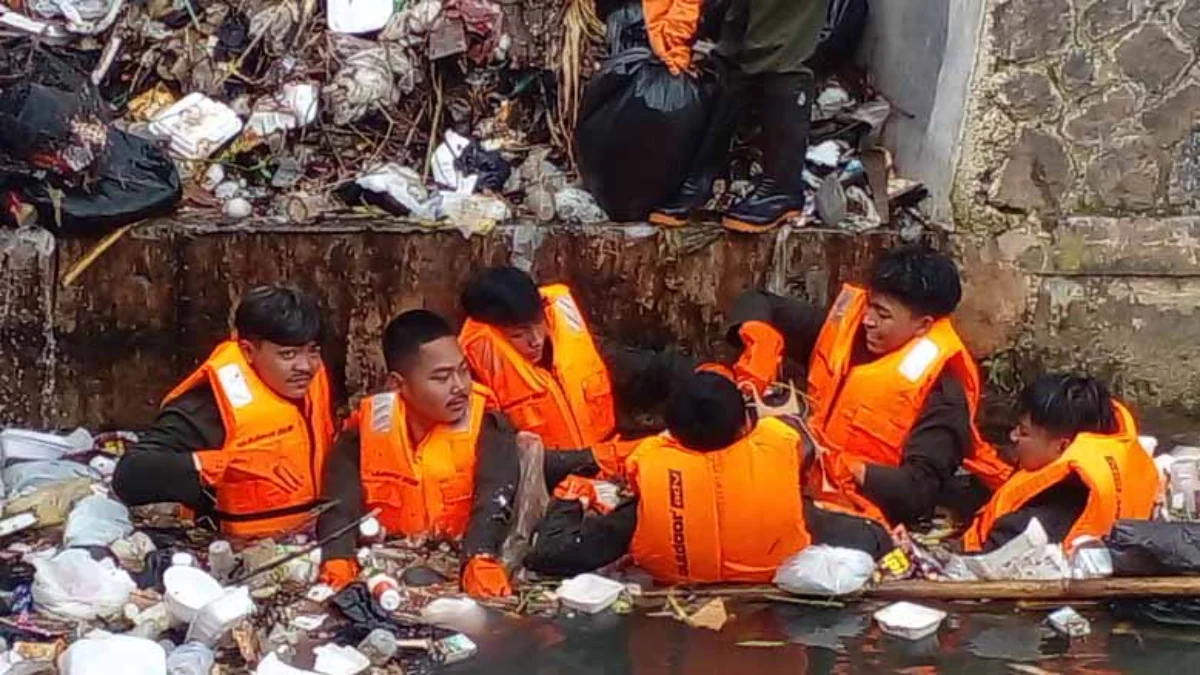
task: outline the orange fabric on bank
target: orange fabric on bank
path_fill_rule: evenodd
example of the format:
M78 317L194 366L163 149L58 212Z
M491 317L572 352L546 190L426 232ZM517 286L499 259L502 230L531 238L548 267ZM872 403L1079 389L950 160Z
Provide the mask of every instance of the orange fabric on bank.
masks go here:
M997 520L1020 509L1032 499L1074 473L1087 485L1090 493L1083 512L1062 542L1068 549L1076 538L1086 535L1100 538L1108 535L1117 519L1149 519L1157 496L1160 477L1155 463L1141 446L1133 417L1125 407L1113 402L1120 428L1113 434L1080 433L1057 460L1036 471L1017 471L992 497L963 536L964 551L978 552L982 550Z
M644 440L629 459L629 477L639 495L637 527L629 550L635 562L662 583L769 582L781 561L809 545L811 539L805 525L801 503L799 433L781 421L773 418L761 420L747 436L725 449L701 453L684 448L667 433Z
M641 0L647 33L652 50L664 63L672 74L677 75L690 68L692 60L692 45L695 39L703 6L703 0Z
M540 288L553 358L551 370L532 363L517 352L500 330L470 319L464 323L460 336L460 343L477 380L493 391L501 409L518 429L539 434L547 450L588 448L609 441L614 436L615 418L611 379L578 306L567 287L559 284Z
M383 393L364 399L360 405L360 462L366 509L381 508L380 521L389 532L406 536L431 535L458 538L465 533L472 506L477 445L488 400L486 391L477 385L471 393L469 411L457 428L438 424L415 448L409 436L402 398L394 393Z
M320 498L324 462L332 443L334 430L327 373L323 367L316 374L301 405L278 396L258 376L246 360L236 340L221 343L203 364L164 398L164 405L200 384L209 382L221 414L226 434L223 448L196 452L203 484L216 489L216 507L223 531L230 536L250 537L275 535L301 525Z
M881 511L864 498L844 467L855 460L895 467L902 461L904 444L923 407L926 398L945 368L961 383L967 398L974 446L967 453L963 464L993 490L1005 481L1013 471L982 438L973 422L982 389L977 366L947 317L936 321L926 335L920 336L894 352L857 366L851 363L854 346L867 306L868 293L862 288L846 284L841 291L818 336L811 359L808 377L808 393L812 403L808 423L826 450L809 482L818 500L843 505L886 524Z

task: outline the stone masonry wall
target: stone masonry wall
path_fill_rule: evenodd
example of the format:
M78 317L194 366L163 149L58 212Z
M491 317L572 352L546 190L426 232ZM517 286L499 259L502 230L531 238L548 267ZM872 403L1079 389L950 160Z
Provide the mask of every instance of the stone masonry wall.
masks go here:
M951 200L967 275L992 291L970 297L966 314L1020 319L997 321L986 342L997 351L990 364L997 383L1023 372L1048 367L1077 367L1107 376L1121 393L1168 424L1200 418L1200 318L1195 311L1200 299L1200 127L1200 0L989 0Z

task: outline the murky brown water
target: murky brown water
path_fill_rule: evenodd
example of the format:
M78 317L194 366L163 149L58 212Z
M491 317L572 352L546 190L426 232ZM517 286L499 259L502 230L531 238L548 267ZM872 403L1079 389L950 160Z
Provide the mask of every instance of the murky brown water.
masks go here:
M1079 608L1092 621L1092 635L1072 642L1060 637L1043 624L1049 610L1016 611L1012 605L940 605L952 613L937 635L915 643L883 635L869 616L879 605L861 605L844 609L820 609L801 605L730 605L736 617L719 633L690 628L671 619L609 614L494 622L488 634L473 636L481 647L476 659L450 668L447 672L498 675L620 675L753 675L759 673L902 673L906 675L1016 673L1043 675L1050 673L1143 673L1166 675L1200 672L1200 630L1175 629L1118 622L1101 607ZM769 643L761 647L739 646L748 640Z

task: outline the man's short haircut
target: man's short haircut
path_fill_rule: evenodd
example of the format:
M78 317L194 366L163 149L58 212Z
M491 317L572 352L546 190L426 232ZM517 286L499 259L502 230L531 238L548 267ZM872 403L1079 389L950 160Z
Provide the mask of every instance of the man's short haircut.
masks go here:
M320 308L315 297L292 286L278 285L265 285L252 288L242 298L235 312L234 327L238 338L253 341L266 341L285 346L296 347L320 340L322 331L322 322Z
M505 327L539 322L544 318L542 299L536 284L529 274L513 266L503 266L488 269L475 277L467 284L459 299L464 311L472 319L492 326Z
M710 372L699 372L691 375L668 401L665 413L665 419L668 431L686 448L698 451L712 451L728 447L737 441L743 430L746 418L744 399L734 383L724 376Z
M1106 386L1095 378L1067 373L1043 374L1024 389L1019 400L1020 414L1028 414L1032 424L1059 436L1072 437L1079 433L1114 433L1118 428L1110 394Z
M382 344L386 365L389 371L403 373L411 367L422 345L447 336L455 337L455 332L446 320L436 313L421 308L404 312L392 319L385 328L382 338Z
M873 291L886 294L895 298L916 313L941 318L949 315L957 308L962 296L961 282L957 267L949 257L942 253L919 247L905 246L888 251L877 260L872 270L869 287Z

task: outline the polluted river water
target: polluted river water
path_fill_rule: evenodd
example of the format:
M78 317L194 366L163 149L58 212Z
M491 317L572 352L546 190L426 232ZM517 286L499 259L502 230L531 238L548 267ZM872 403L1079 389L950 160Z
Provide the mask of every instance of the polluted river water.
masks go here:
M1123 621L1102 604L1073 605L1092 623L1089 636L1070 640L1054 632L1044 620L1059 605L1043 605L1023 609L1012 603L928 603L949 613L937 634L915 642L884 635L871 615L887 603L861 603L839 608L730 602L731 619L719 633L691 627L670 618L608 613L511 620L494 616L485 630L473 636L480 649L475 659L443 669L445 673L501 675L561 674L578 675L697 675L779 673L902 673L907 675L1013 673L1044 675L1052 673L1200 673L1200 629Z

